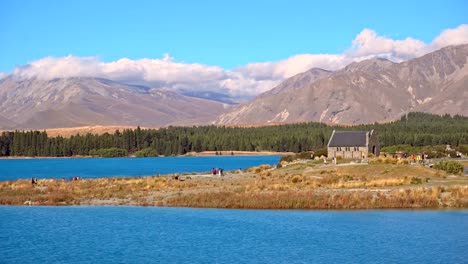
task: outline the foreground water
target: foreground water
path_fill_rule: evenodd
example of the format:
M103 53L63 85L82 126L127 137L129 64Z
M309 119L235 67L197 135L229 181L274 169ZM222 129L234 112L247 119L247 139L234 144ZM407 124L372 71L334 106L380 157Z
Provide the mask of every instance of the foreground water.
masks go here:
M0 263L466 263L468 255L468 211L274 211L125 207L4 207L0 208Z
M63 158L43 159L39 158L29 159L0 159L0 181L5 180L26 179L34 177L39 178L67 178L78 176L86 178L97 178L117 176L144 176L160 174L202 172L209 172L213 167L222 168L226 171L242 168L242 169L263 164L268 164L272 165L278 163L280 156L214 156L212 157L174 157L142 158Z

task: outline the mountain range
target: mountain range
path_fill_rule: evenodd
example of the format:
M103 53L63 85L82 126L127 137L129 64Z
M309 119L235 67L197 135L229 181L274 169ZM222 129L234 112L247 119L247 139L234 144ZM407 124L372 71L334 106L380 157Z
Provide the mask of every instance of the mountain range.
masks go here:
M180 94L162 89L128 84L106 79L77 77L48 80L18 78L14 74L0 80L0 129L36 129L96 125L118 125L156 127L172 125L229 124L249 124L288 123L310 121L345 124L358 124L393 120L410 111L419 111L440 114L453 114L468 115L468 44L455 46L450 46L414 59L399 63L377 58L352 63L344 68L336 71L314 68L285 80L277 86L249 101L236 105L230 105L217 101ZM223 102L229 102L230 98L223 98Z
M385 59L376 58L353 63L340 70L333 72L315 68L287 79L278 86L260 95L253 100L239 105L230 111L221 115L216 121L217 124L246 124L255 123L316 121L328 123L354 124L369 123L380 121L393 120L410 111L419 111L437 114L455 114L468 115L468 45L459 45L445 48L405 62L395 63Z
M134 86L108 80L95 78L71 78L48 80L47 81L35 79L18 80L12 75L0 81L0 129L33 129L98 125L122 125L155 127L173 125L190 125L205 124L211 121L224 111L224 103L180 95L174 92L140 86Z

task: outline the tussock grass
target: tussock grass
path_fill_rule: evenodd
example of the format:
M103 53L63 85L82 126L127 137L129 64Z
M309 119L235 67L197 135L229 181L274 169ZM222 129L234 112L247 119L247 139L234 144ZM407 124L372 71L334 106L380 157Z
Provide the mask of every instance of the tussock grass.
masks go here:
M269 165L263 164L265 165L261 165L259 166L253 167L246 169L246 172L250 173L254 173L258 174L264 171L273 168Z
M126 178L113 178L91 179L72 181L56 180L52 179L44 180L40 180L37 186L33 187L29 180L23 180L0 182L0 204L15 205L23 204L29 200L32 204L51 205L76 205L86 201L99 200L121 200L128 199L133 201L137 201L143 197L146 197L148 193L160 191L173 191L183 189L192 189L210 187L210 182L181 181L173 180L168 177L154 177L132 178Z
M50 180L39 180L38 186L32 186L29 180L23 180L0 182L0 204L22 205L26 203L37 205L119 204L153 206L182 206L236 208L303 209L355 209L378 208L428 208L451 207L468 207L468 178L460 176L447 177L445 172L414 165L394 164L392 162L366 165L336 166L319 166L315 164L299 163L277 168L266 165L250 168L244 171L228 172L224 177L208 175L168 175L160 177L136 177L89 179L76 181Z
M307 191L298 192L290 191L270 192L246 192L242 193L228 192L221 192L199 193L195 195L175 197L168 202L172 206L195 207L222 208L274 209L351 209L390 208L423 208L468 207L468 186L454 186L445 188L438 187L430 188L422 188L394 190L383 193L377 193L369 191L360 192L356 191L350 192L341 192L337 193L331 192Z
M351 188L370 187L374 187L395 186L400 186L406 184L410 184L410 180L406 179L390 178L386 179L378 179L366 181L350 181L338 180L338 182L330 184L330 187L335 188Z

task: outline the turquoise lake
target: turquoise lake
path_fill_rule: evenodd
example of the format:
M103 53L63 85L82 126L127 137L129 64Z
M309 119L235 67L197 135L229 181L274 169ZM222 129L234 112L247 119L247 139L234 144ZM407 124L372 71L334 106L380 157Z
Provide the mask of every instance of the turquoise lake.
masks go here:
M468 263L468 211L401 211L397 210L379 211L305 211L241 210L130 207L14 207L0 206L0 263L196 263L427 263Z
M144 176L174 173L209 172L213 168L222 168L226 171L238 169L242 169L263 164L267 164L274 165L278 163L280 156L212 156L208 157L168 157L146 158L47 158L43 159L39 158L27 159L0 159L0 181L8 180L38 178L68 178L78 176L85 178L98 178L118 176Z

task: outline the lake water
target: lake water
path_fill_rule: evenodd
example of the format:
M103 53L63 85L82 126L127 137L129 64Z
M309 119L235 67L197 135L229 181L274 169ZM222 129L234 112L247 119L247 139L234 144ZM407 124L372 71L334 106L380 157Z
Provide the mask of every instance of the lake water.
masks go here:
M12 207L0 206L0 263L238 263L453 263L468 263L468 211L280 211L162 208L134 207Z
M211 156L209 157L168 157L146 158L61 158L43 159L39 158L29 159L0 159L0 180L28 179L33 177L40 178L68 178L76 176L87 178L97 178L117 176L144 176L160 174L202 172L209 172L213 167L222 168L226 171L242 168L242 169L263 164L268 164L273 165L278 163L280 156Z

